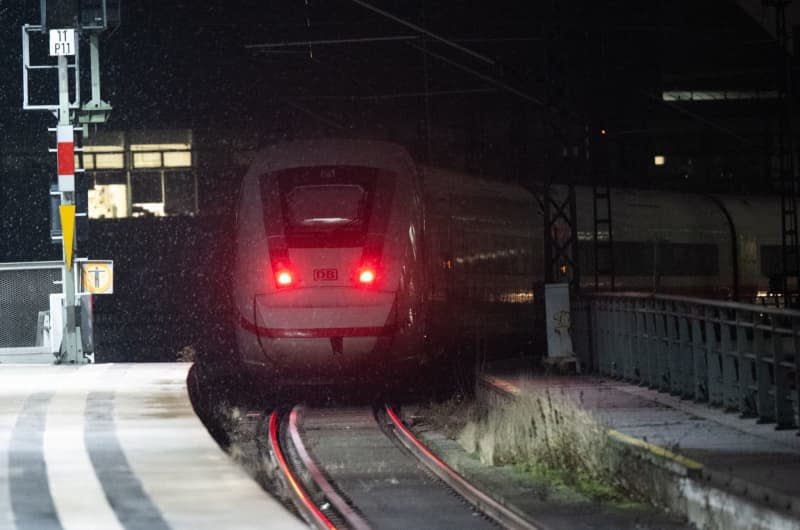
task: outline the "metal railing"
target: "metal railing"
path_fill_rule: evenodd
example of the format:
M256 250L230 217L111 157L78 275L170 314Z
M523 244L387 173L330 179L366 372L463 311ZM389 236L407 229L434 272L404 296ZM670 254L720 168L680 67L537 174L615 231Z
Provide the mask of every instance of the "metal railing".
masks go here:
M573 333L578 358L595 372L640 384L682 397L740 412L744 416L756 417L763 422L775 422L779 428L798 427L798 353L800 349L800 311L773 308L757 305L674 296L633 293L599 293L585 296L573 303Z

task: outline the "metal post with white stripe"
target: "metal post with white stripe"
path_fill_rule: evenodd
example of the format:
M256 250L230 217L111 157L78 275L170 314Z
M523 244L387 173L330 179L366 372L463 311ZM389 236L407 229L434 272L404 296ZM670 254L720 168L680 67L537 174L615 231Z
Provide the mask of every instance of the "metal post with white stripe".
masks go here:
M62 230L63 254L64 320L64 328L60 362L71 364L85 363L75 317L76 309L76 292L73 268L75 209L74 132L70 117L69 89L67 55L58 55L58 80L59 94L57 136L57 159L58 189L61 195L60 213ZM73 55L75 46L74 30L51 30L51 34L72 34Z
M74 132L81 130L86 134L88 125L105 122L112 107L100 98L99 53L98 33L119 24L119 1L112 7L107 6L107 0L84 4L70 0L40 0L41 25L24 25L22 29L23 109L53 112L58 120L55 130L57 139L57 162L58 188L56 192L60 197L59 216L61 221L63 306L62 311L63 332L57 362L68 364L80 364L88 362L92 358L91 347L85 353L78 316L79 299L76 287L77 276L73 269L73 257L76 251L75 223L76 195L75 173L84 170L75 168ZM34 71L44 71L57 68L58 78L58 104L43 104L31 101L29 74ZM92 99L81 107L81 82L79 54L79 38L81 34L89 35ZM57 57L57 64L31 64L31 39L38 35L49 35L49 57ZM85 125L82 130L73 126L80 123ZM70 69L74 77L70 88ZM70 102L71 88L75 99ZM70 63L69 57L75 57Z

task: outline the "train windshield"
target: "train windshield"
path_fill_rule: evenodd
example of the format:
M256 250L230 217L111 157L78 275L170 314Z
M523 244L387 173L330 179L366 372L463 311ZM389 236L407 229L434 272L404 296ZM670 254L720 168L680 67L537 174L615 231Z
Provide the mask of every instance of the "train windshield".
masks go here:
M350 226L363 223L367 196L366 190L362 186L355 184L322 184L320 185L302 185L293 187L285 196L285 215L287 223L293 228Z
M262 178L262 193L266 202L271 193L278 193L283 222L283 232L290 246L356 246L361 245L369 227L377 228L384 224L381 219L387 217L394 185L394 174L378 168L358 166L341 166L337 165L293 168L275 172Z

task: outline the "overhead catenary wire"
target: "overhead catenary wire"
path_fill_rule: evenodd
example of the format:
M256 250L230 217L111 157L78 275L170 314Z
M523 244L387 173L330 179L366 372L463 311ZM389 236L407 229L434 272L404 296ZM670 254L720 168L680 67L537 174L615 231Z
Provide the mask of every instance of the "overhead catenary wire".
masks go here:
M495 60L459 44L452 40L441 36L426 29L410 22L391 13L362 0L350 0L355 4L379 14L393 21L409 28L470 56L492 66L496 64Z
M386 42L413 40L419 39L419 37L414 35L397 35L396 36L368 37L331 39L279 42L254 44L250 44L243 46L247 49L266 49L288 47L302 47L319 45L355 44L359 43Z
M432 57L436 58L447 64L472 75L495 86L518 96L539 106L546 106L544 102L538 98L528 93L515 88L508 84L495 78L495 77L479 72L474 69L442 55L431 51L422 46L412 43L409 45Z

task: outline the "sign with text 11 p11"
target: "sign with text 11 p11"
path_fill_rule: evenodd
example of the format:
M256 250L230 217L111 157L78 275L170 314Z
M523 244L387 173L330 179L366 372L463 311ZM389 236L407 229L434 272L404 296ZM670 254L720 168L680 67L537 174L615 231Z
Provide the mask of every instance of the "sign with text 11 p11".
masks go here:
M49 56L74 56L76 50L75 33L74 29L68 28L70 29L53 29L49 31Z

